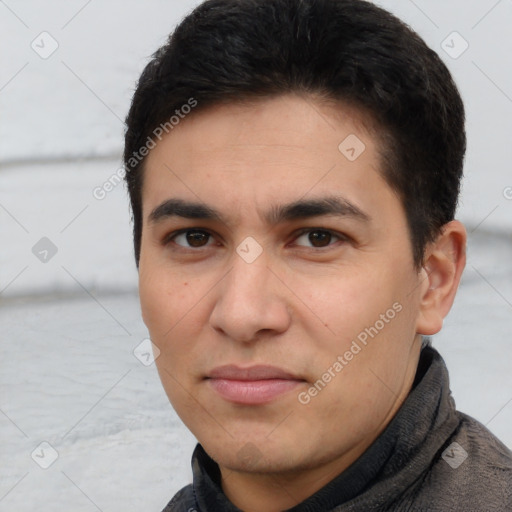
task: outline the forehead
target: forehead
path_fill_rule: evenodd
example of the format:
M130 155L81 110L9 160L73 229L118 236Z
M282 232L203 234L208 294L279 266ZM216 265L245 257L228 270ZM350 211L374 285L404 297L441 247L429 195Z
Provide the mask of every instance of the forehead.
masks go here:
M151 150L144 165L143 206L144 219L160 203L171 196L216 205L218 211L236 205L238 210L251 209L256 204L298 201L300 197L337 192L350 197L350 202L361 207L365 196L377 193L389 188L381 176L378 141L370 128L371 124L366 115L354 108L309 97L300 97L290 95L250 102L220 105L197 111L185 118Z

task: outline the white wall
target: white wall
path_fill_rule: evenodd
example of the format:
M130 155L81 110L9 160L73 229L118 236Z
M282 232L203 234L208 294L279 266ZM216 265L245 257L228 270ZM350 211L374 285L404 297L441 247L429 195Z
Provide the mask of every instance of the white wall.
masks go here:
M126 192L121 184L100 202L91 193L119 169L122 148L123 124L136 79L153 51L162 44L174 26L197 2L153 0L142 2L113 0L93 1L10 1L0 3L0 45L3 57L0 72L0 287L3 297L77 288L77 281L94 290L134 288L136 284ZM512 228L512 177L509 166L512 159L512 69L511 2L445 0L380 0L379 4L396 13L422 35L430 46L437 50L452 71L461 90L467 109L469 146L460 216L472 228L511 234ZM470 47L455 59L440 46L453 31L458 31ZM48 263L42 263L32 254L32 247L43 237L49 238L59 250ZM32 43L41 52L51 50L52 38L59 44L57 50L45 60L30 47ZM452 53L461 48L460 42L447 38ZM44 30L52 36L39 36Z

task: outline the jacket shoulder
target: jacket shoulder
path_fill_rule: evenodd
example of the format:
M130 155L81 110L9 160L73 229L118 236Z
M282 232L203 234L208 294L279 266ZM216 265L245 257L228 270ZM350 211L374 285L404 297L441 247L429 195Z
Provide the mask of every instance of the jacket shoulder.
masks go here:
M192 484L189 484L176 493L176 494L172 499L162 511L163 512L197 512L195 508L196 504L194 496Z
M435 501L441 504L440 510L481 510L501 512L505 510L512 510L512 452L482 424L475 419L458 411L459 426L438 453L422 485L422 496L435 497Z

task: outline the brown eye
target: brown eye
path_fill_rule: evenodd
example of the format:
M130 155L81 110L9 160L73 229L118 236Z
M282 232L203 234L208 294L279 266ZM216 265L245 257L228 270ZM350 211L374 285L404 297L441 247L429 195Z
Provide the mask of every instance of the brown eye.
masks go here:
M311 248L320 248L329 247L333 241L342 240L342 236L332 232L328 230L318 229L311 229L307 230L304 230L296 240L297 245L304 245Z
M175 241L173 242L182 247L189 248L193 247L198 248L208 245L209 240L212 236L210 234L204 231L198 230L185 230L173 236L170 240Z
M195 231L190 231L186 233L187 242L192 246L195 247L199 247L205 245L205 243L207 243L209 235L203 232Z
M314 231L310 232L308 238L314 247L323 247L328 246L332 238L331 233L323 231Z

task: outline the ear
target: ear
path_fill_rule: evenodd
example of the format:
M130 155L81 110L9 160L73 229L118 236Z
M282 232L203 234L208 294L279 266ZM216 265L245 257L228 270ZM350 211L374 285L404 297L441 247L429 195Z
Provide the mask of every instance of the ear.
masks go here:
M459 285L461 276L466 263L466 244L467 236L465 228L461 222L454 220L443 226L441 234L427 249L420 277L423 281L421 286L420 305L420 311L417 319L416 330L418 334L427 335L433 335L440 331L444 320L451 308Z

